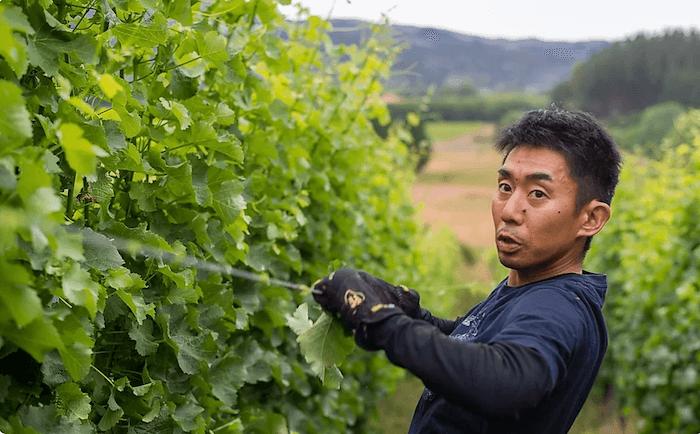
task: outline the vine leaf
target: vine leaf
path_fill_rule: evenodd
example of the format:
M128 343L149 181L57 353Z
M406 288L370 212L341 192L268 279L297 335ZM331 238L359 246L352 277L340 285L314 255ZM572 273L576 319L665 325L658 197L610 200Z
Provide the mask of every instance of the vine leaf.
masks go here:
M83 244L85 264L100 271L106 271L121 266L124 262L118 250L111 240L104 235L96 232L89 228L86 228L81 231L83 236Z
M32 137L32 130L29 112L27 111L21 89L11 82L0 80L0 97L3 102L3 109L0 113L0 147L2 154L20 145L25 141Z
M77 384L72 382L63 384L57 387L56 391L58 408L65 417L72 421L82 419L87 419L91 411L90 398L88 395L83 392Z
M314 372L321 380L325 386L335 389L339 388L343 377L336 365L340 364L353 349L353 344L351 339L347 337L341 324L331 316L324 312L314 324L308 319L308 305L304 303L298 307L294 314L287 317L287 325L298 335L297 339L302 353Z

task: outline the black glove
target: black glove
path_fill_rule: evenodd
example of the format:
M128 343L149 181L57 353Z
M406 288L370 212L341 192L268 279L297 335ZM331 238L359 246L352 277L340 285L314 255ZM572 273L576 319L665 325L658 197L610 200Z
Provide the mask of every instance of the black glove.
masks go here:
M387 294L394 303L410 317L416 319L422 319L420 303L420 296L418 292L403 285L393 285L383 280L361 271L360 272L361 277L370 284L374 288Z
M365 349L372 350L379 349L372 346L367 336L367 325L378 322L395 315L399 315L404 313L394 302L395 298L389 294L374 287L366 279L368 274L353 269L345 268L332 273L327 277L314 284L313 297L323 308L331 313L339 316L345 327L353 332L357 344Z

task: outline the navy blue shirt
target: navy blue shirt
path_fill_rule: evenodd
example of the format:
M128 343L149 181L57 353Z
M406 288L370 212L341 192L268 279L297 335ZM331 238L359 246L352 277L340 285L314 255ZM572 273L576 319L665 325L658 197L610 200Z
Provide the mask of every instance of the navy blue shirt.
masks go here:
M607 286L606 276L585 272L581 274L567 274L517 287L509 287L506 280L502 281L486 299L456 321L450 332L442 320L438 328L423 321L400 316L390 318L376 332L390 360L416 374L427 386L417 405L409 433L566 433L573 423L590 391L607 347L607 331L601 311Z

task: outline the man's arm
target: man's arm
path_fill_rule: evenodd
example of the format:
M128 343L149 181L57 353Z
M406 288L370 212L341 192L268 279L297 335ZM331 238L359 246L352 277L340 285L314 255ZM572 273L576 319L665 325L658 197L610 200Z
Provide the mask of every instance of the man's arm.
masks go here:
M459 318L455 320L450 320L437 317L433 316L428 309L420 308L420 313L418 318L431 324L439 329L443 334L447 335L451 334L456 327L459 323Z
M341 269L315 284L313 290L314 299L332 314L337 314L345 326L354 332L357 344L368 350L384 349L392 362L409 370L422 379L427 386L447 398L488 416L516 416L520 410L536 406L566 374L567 365L584 327L579 306L572 295L567 295L555 288L531 291L510 309L505 327L487 343L469 343L449 337L431 323L410 316L396 305L396 297L371 285L365 273L350 269Z
M522 345L504 342L490 344L468 343L451 338L431 324L402 315L396 315L378 323L367 325L367 337L373 347L384 349L389 360L418 376L430 390L454 402L469 407L480 413L490 416L515 416L521 410L536 406L553 388L548 366L544 359L537 351Z

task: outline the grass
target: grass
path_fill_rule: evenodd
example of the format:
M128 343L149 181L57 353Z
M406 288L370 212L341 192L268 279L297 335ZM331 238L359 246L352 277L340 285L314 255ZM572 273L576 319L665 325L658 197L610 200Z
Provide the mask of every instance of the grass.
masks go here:
M435 142L451 140L463 135L475 132L483 126L483 122L475 121L431 121L426 124L427 135Z

